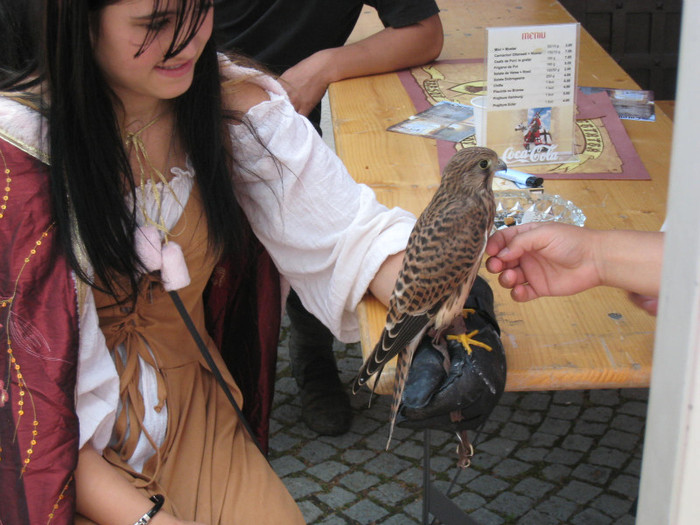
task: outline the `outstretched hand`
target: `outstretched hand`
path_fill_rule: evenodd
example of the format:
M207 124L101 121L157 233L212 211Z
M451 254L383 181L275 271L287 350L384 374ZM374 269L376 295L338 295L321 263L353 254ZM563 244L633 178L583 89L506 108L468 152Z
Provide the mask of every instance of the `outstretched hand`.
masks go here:
M511 290L511 296L515 301L522 302L545 296L562 296L574 294L601 284L601 273L595 253L596 239L596 231L558 223L530 223L499 230L488 241L486 252L490 257L486 262L486 269L492 273L499 273L499 282L502 286Z

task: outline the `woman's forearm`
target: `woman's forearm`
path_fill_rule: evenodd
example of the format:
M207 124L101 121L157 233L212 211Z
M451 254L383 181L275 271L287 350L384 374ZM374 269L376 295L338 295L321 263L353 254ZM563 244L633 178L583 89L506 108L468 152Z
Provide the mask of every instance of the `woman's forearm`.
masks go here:
M91 520L102 525L122 525L136 523L153 505L146 495L140 492L134 487L109 464L90 444L86 444L79 453L78 466L75 473L77 496L77 511ZM165 512L161 511L154 516L150 522L153 525L166 525L171 522Z

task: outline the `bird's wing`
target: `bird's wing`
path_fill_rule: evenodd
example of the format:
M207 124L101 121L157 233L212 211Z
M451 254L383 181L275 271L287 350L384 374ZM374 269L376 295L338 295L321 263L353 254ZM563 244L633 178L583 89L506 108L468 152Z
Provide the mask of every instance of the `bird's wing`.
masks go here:
M357 392L361 386L389 360L399 353L415 338L424 334L445 302L468 277L475 256L464 233L465 225L470 223L484 235L480 210L467 210L456 201L453 205L447 205L435 210L425 209L409 239L403 265L390 301L386 324L379 341L361 368L353 386L353 391ZM481 245L478 249L481 254Z

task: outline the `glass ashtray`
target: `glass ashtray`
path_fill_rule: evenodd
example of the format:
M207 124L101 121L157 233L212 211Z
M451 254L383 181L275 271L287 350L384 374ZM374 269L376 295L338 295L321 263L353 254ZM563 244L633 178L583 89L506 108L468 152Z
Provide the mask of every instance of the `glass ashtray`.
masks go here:
M552 195L541 192L526 190L506 190L494 192L496 204L496 214L494 223L495 229L500 229L515 225L533 222L546 222L550 221L561 222L578 226L583 226L586 218L582 211L571 202L556 195Z

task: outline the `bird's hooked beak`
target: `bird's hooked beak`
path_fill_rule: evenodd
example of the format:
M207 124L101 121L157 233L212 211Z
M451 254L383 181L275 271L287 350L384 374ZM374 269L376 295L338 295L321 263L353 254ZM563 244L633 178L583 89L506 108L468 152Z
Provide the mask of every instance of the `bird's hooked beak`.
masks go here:
M507 166L505 162L500 158L498 159L498 163L495 170L496 172L503 171L507 170Z

